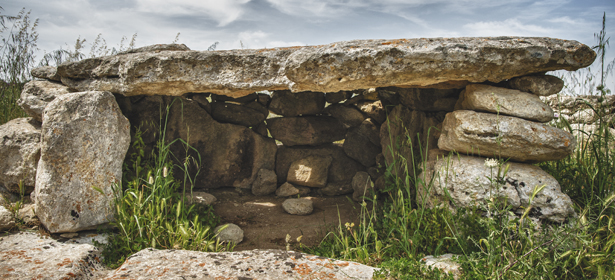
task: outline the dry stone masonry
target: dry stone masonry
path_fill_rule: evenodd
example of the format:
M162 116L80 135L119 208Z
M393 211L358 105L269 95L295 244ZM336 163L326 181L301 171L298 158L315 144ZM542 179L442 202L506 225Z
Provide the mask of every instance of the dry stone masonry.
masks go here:
M121 179L121 166L132 139L139 129L147 151L151 151L160 136L158 124L165 119L167 142L181 137L195 149L187 151L178 141L170 148L180 162L187 156L201 159L200 165L190 165L189 173L196 174L195 191L206 191L211 188L234 187L249 190L255 195L275 195L287 197L314 195L350 195L359 202L374 190L382 189L395 178L385 176L385 168L400 178L414 174L414 169L436 182L429 186L413 186L428 206L462 207L484 202L494 197L505 199L519 211L530 203L528 197L537 185L547 185L533 202L533 217L559 222L574 214L570 201L554 179L531 163L561 159L575 151L576 139L568 133L545 124L554 118L554 111L539 98L561 91L563 81L544 72L561 69L574 70L591 65L596 55L589 47L574 41L546 38L495 37L491 38L453 38L347 41L318 46L252 50L194 51L183 45L155 45L113 55L34 69L31 74L38 79L25 85L19 104L33 117L2 125L3 141L2 164L12 164L3 169L1 186L13 193L20 179L34 198L37 214L43 225L53 233L80 231L109 222L113 217L110 206L111 186ZM496 158L511 166L503 184L493 191L483 177L493 170L484 164L486 158ZM200 193L196 200L210 203L216 199ZM309 214L308 206L294 214ZM461 156L446 157L454 151Z

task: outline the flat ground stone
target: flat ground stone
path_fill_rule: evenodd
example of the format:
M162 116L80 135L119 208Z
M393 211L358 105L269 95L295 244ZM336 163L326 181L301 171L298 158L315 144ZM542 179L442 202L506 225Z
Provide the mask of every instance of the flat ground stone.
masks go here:
M294 184L310 187L319 188L324 187L327 183L328 174L330 166L333 160L331 156L309 156L292 162L288 171L287 177L287 181Z
M234 224L230 223L229 224L221 225L217 227L214 229L214 233L216 234L218 239L222 242L230 242L239 243L244 240L243 239L244 235L243 234L243 230L238 226Z
M304 117L292 117L272 118L267 120L268 128L273 138L282 142L285 146L308 145L318 145L332 142L344 139L346 132L344 125L335 118L326 116L308 116Z
M455 109L458 110L471 110L484 112L497 113L545 123L551 121L554 117L553 110L536 95L521 91L503 88L480 84L473 84L467 86L465 90L461 94Z
M130 123L122 114L114 96L108 92L78 92L58 96L45 108L41 136L41 157L38 164L35 191L36 213L43 225L52 233L73 232L93 228L112 221L114 210L110 203L114 196L112 187L119 183L122 177L122 164L130 143Z
M98 248L88 244L70 244L62 243L47 237L42 237L35 233L21 232L20 233L2 237L0 241L0 278L6 279L100 279L104 274L100 274L105 270L101 262L102 257Z
M313 203L310 199L306 198L294 198L292 199L288 199L283 202L282 206L285 211L290 214L295 215L308 215L312 213L313 211Z
M183 250L159 250L147 248L131 256L124 264L105 279L118 279L123 278L139 280L152 279L257 279L269 280L288 279L340 279L344 280L357 279L372 279L373 273L379 269L354 262L341 261L298 252L277 250L260 250L212 253Z
M509 85L511 88L530 93L540 96L547 96L559 93L564 86L564 81L557 77L550 75L531 75L529 76L517 77L509 80Z
M0 126L0 184L13 193L20 193L19 185L21 181L25 194L29 194L34 190L37 167L40 155L41 124L32 118L16 118Z
M78 91L93 90L103 90L127 96L146 95L163 95L178 96L190 92L206 92L237 97L264 90L281 90L325 92L373 88L388 86L455 87L468 83L497 82L532 73L564 69L572 71L592 64L597 54L589 47L575 41L546 38L512 37L478 38L431 38L384 40L357 40L333 43L327 45L253 50L191 51L169 50L143 52L93 58L61 64L57 69L57 74L65 85Z
M513 161L526 162L536 162L558 160L572 154L576 146L576 140L571 134L560 129L544 124L532 122L518 118L487 113L479 113L468 110L461 110L447 114L443 124L442 133L438 142L438 147L443 150L452 151L480 156L509 158Z
M545 219L559 223L563 222L568 218L576 215L572 207L572 202L568 196L562 192L559 183L550 175L535 165L510 162L506 163L501 169L508 169L507 174L500 173L501 185L493 183L488 179L498 177L498 166L489 167L485 158L460 155L453 155L449 157L440 158L429 162L425 173L418 175L426 182L434 182L428 189L420 183L417 187L417 199L419 203L425 202L428 207L434 207L442 204L449 207L472 207L479 204L486 204L492 199L497 199L510 205L517 214L522 214L528 206L533 191L538 187L545 186L535 197L531 205L530 217ZM449 196L454 203L448 202Z

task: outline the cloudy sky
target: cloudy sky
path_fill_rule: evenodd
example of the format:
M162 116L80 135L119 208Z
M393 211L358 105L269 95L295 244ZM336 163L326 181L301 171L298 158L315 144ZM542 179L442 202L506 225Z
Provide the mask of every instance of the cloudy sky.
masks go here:
M540 36L576 40L591 46L595 45L594 33L600 31L603 12L607 14L607 35L612 33L614 46L609 57L612 61L615 51L615 1L610 0L378 0L161 0L8 0L0 4L5 15L16 15L23 7L30 11L32 18L39 18L39 53L73 45L78 36L86 39L86 54L98 34L102 34L108 45L118 47L123 36L129 38L136 33L136 47L159 43L171 43L180 32L178 43L183 43L194 50L205 50L216 41L218 49L255 48L326 44L338 41L357 39L383 39L433 37L514 36Z

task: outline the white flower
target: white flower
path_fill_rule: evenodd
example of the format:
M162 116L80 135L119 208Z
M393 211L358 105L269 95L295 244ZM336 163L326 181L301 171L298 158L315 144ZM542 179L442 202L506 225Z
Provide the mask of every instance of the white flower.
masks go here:
M287 234L286 237L286 243L289 243L291 239L291 238L290 234Z
M496 159L489 158L485 160L485 166L491 168L497 167L499 164L498 160Z
M168 175L168 170L167 166L164 166L163 169L163 178L166 178Z
M154 183L154 178L151 176L150 176L148 181L150 185Z

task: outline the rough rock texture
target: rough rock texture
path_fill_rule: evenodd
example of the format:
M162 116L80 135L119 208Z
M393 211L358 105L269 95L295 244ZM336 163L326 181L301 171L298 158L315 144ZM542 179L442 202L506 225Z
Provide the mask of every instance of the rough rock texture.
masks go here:
M160 94L178 96L188 92L209 92L237 97L263 90L279 90L290 89L294 92L310 91L325 92L393 86L405 86L458 87L468 82L477 83L486 81L497 82L527 74L561 69L574 70L590 65L597 55L589 47L574 41L546 38L508 37L491 37L487 38L448 38L380 40L358 40L333 43L329 45L250 50L200 51L172 51L142 52L103 57L92 58L60 65L56 71L64 84L79 91L90 90L103 90L128 96Z
M429 208L443 203L451 207L470 207L479 203L485 204L492 198L497 198L506 201L518 214L522 214L529 205L529 200L535 188L546 185L544 189L536 195L531 205L530 216L555 222L563 222L569 217L576 215L572 207L572 202L566 194L562 193L559 183L550 175L534 165L508 162L508 172L503 177L501 186L491 184L490 178L498 177L498 166L491 168L486 165L485 158L459 155L429 161L425 178L428 183L434 175L433 184L428 194L422 185L417 186L417 198L421 201L425 201ZM447 202L447 192L450 196L454 203ZM502 169L506 169L505 165Z
M3 237L0 243L0 278L20 280L25 279L100 279L100 275L96 272L104 269L102 264L100 251L94 246L87 244L70 244L62 243L47 237L42 237L35 233L30 233L23 232Z
M347 156L343 150L342 146L338 144L326 144L315 147L279 147L276 157L276 173L278 176L278 183L282 184L287 181L286 178L292 162L311 156L316 156L325 157L329 156L333 158L328 173L327 183L338 182L345 182L349 183L356 172L365 170L364 166Z
M181 99L174 102L170 108L166 133L167 141L171 141L179 138L184 139L199 152L201 160L200 171L195 184L195 188L214 188L228 186L250 189L261 168L273 170L275 166L275 156L277 148L274 140L262 136L243 126L231 124L218 123L195 102L191 100ZM183 161L186 153L185 148L181 143L177 142L171 146L171 151ZM193 177L196 172L194 165L191 165L190 173ZM189 155L196 159L199 155L190 150ZM180 172L173 172L177 177Z
M412 160L412 149L418 150L419 146L419 141L425 143L416 134L423 132L423 124L425 121L425 113L421 111L411 111L406 107L398 104L390 113L385 123L381 125L380 132L382 151L387 166L395 165L392 169L392 174L404 178L408 171L413 169ZM409 135L411 143L407 140ZM408 164L406 168L404 161Z
M343 181L341 182L331 182L329 183L323 188L318 189L317 192L323 195L330 196L336 196L341 195L350 194L354 192L351 181Z
M38 67L31 70L31 74L33 77L50 80L57 81L61 81L61 77L57 74L57 68L53 66L41 66L43 67Z
M23 183L24 191L27 195L34 190L37 166L40 156L41 125L35 120L31 118L18 118L10 121L0 126L0 184L10 191L16 193L20 193L19 184L21 180Z
M185 200L187 205L197 204L210 205L217 201L217 198L211 194L205 192L201 192L195 191L193 192L187 193L185 194L186 200Z
M337 103L341 102L345 100L350 97L351 93L350 95L349 92L345 91L340 91L336 92L329 92L325 94L325 98L326 102L334 104Z
M603 109L604 113L603 120L615 120L615 95L607 95L603 97L598 95L588 96L553 95L546 97L541 97L541 99L551 107L561 117L565 119L572 124L576 123L591 124L595 122L599 117L591 107L599 111Z
M26 113L37 121L42 122L42 117L45 107L54 99L58 96L69 93L69 88L61 84L44 80L42 81L33 80L25 84L21 94L20 98L17 102L18 105L23 108Z
M12 213L4 207L5 206L0 205L0 231L3 231L8 230L14 227L15 225L15 219Z
M386 112L383 106L382 101L378 100L379 101L368 101L364 100L357 103L356 105L359 110L363 112L368 118L370 118L379 124L382 124L386 119Z
M379 129L371 119L367 119L362 122L360 126L355 129L351 129L347 134L345 141L343 145L344 150L348 156L356 160L367 167L373 166L375 163L376 157L381 151L379 133Z
M465 90L461 94L455 110L470 110L493 113L518 117L523 119L541 122L545 123L551 121L554 117L553 110L536 95L520 91L479 84L473 84L467 86Z
M154 279L248 279L270 280L287 279L339 279L343 280L358 279L371 279L376 268L353 262L341 261L298 252L277 250L257 250L232 252L210 253L181 250L159 250L147 248L131 256L124 264L105 279L133 279L137 280Z
M447 114L443 124L443 130L438 142L438 147L443 150L451 151L455 150L460 153L491 157L499 155L503 158L509 158L514 161L525 162L536 162L556 160L564 158L572 153L576 146L576 141L570 133L544 124L536 123L517 118L486 113L479 113L467 110L461 110ZM499 137L502 144L497 143Z
M39 221L38 218L35 213L35 205L31 203L29 204L23 204L18 211L17 216L17 218L21 219L24 223L26 225L35 225Z
M113 219L113 209L110 204L113 197L112 186L120 182L122 175L122 164L130 142L130 124L122 114L114 96L108 92L78 92L59 96L48 105L44 112L41 136L41 157L38 164L35 189L36 205L36 212L40 220L51 233L76 231L94 228Z
M120 53L121 54L135 53L146 52L150 52L171 51L189 51L190 49L184 44L154 44L156 45L151 45L125 51Z
M273 138L282 142L285 146L306 145L318 145L332 142L344 139L346 130L342 123L333 117L321 116L308 116L304 117L292 117L272 118L267 120L268 128Z
M373 183L368 173L363 171L356 173L352 180L353 196L353 200L358 201L362 201L364 196L370 197L370 191L373 187Z
M326 187L328 174L333 158L330 156L309 156L295 161L290 164L287 175L287 181L291 183L303 186L318 188Z
M213 102L211 105L211 115L216 121L224 123L229 123L241 125L249 127L257 125L263 122L270 112L258 102L252 102L248 104L242 105L220 102Z
M425 265L430 267L439 269L444 272L452 275L455 280L459 279L462 275L461 266L452 259L456 256L452 254L445 254L437 257L430 255L426 256L420 260L425 263Z
M285 211L290 214L295 215L308 215L312 213L313 211L313 201L307 198L295 198L293 199L287 199L283 202L282 206Z
M276 190L276 196L283 197L287 197L296 195L300 193L300 191L298 188L287 182L283 184Z
M277 176L273 170L265 169L263 168L258 171L257 176L252 185L252 193L257 196L268 195L276 191L277 187Z
M276 114L288 117L293 117L303 115L314 115L322 113L325 105L325 94L321 92L304 92L294 93L286 90L284 91L274 91L271 96L271 100L269 104L269 110Z
M343 104L334 104L327 107L324 111L326 113L340 121L346 127L355 127L360 125L366 117L354 106L350 106Z
M453 111L456 103L459 97L460 91L459 89L445 89L423 88L396 88L390 87L382 89L398 92L401 103L412 110L423 111Z
M549 75L533 75L531 76L526 76L518 77L511 79L508 83L511 88L541 96L547 96L559 93L564 86L564 81L557 77Z
M234 224L230 223L229 224L221 225L217 227L214 229L214 233L216 234L218 239L222 242L230 242L239 243L244 240L243 239L244 236L243 231L240 227Z

